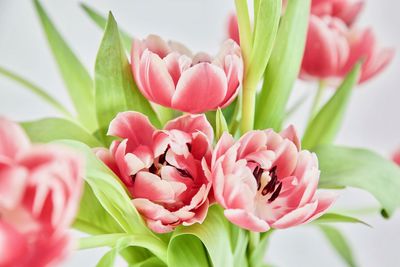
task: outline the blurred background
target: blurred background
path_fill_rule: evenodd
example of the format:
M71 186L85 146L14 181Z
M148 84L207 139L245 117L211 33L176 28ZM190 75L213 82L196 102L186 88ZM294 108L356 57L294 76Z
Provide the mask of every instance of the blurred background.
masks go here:
M95 58L103 32L85 15L79 4L83 2L104 14L111 10L122 28L136 37L144 37L150 33L155 33L169 39L176 39L186 44L194 51L216 52L221 42L226 35L226 21L228 13L234 10L233 0L93 0L89 1L61 0L42 0L43 4L63 36L89 70L93 73ZM400 58L397 54L394 60L385 72L354 91L346 119L337 143L357 147L366 147L374 150L387 157L400 146ZM0 0L0 65L9 69L25 77L44 88L68 107L72 107L34 10L32 0ZM375 213L368 215L370 208L376 210L380 207L369 194L358 190L347 190L341 196L333 209L338 210L359 210L359 216L372 225L372 229L361 225L337 225L345 234L353 248L356 260L362 267L395 267L400 265L400 212L396 213L391 220L385 220ZM276 231L272 237L266 260L275 266L288 267L339 267L345 265L326 241L323 235L313 227L304 226L282 231ZM49 116L57 116L52 109L18 85L0 76L0 114L19 121L31 120ZM368 0L365 9L357 23L364 26L372 26L382 44L400 48L400 35L398 31L400 24L400 2L389 0ZM291 98L291 104L306 94L310 98L288 122L294 124L301 133L304 129L305 121L310 109L311 99L316 89L314 84L298 82ZM106 249L98 249L75 252L64 266L94 266ZM77 237L82 234L74 232Z

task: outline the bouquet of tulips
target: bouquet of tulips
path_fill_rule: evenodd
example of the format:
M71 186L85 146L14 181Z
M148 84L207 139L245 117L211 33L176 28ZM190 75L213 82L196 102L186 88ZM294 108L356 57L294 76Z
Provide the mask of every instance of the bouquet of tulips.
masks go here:
M75 109L73 114L43 90L21 77L1 67L0 74L14 80L35 93L58 111L61 116L16 124L5 118L0 119L0 267L58 266L73 249L108 247L109 251L100 260L97 266L113 266L119 254L130 266L213 267L265 267L264 255L273 230L310 224L321 229L349 266L356 266L344 237L333 223L365 223L352 215L329 211L342 189L350 186L370 192L380 204L382 216L389 218L400 204L400 168L390 161L367 149L336 146L334 141L342 123L353 88L381 71L393 58L393 50L379 47L371 30L357 28L353 23L364 5L364 0L253 0L253 14L246 0L235 0L236 12L229 17L228 33L230 38L224 42L216 55L192 52L183 44L152 35L144 39L133 38L120 29L111 13L106 17L84 4L83 9L104 32L97 55L93 77L83 66L59 33L40 2L35 0L34 5ZM287 123L290 113L295 112L302 102L288 108L288 100L297 78L319 85L305 132L301 137L296 130L296 125ZM74 242L68 232L71 227L88 235ZM327 101L322 101L326 87L336 88Z

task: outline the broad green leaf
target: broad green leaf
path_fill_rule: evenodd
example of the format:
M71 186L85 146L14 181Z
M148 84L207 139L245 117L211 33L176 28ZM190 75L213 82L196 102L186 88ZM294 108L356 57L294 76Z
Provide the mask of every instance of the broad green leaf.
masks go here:
M160 123L154 111L148 101L139 91L134 82L129 63L126 57L125 51L122 46L121 39L118 30L118 26L111 13L110 14L106 29L97 56L95 67L95 92L97 116L101 132L105 135L107 131L110 121L120 112L131 110L137 111L147 115L152 122L156 127L160 127Z
M96 11L94 9L83 3L80 3L81 6L85 12L91 19L94 22L103 30L106 28L107 22L107 18ZM120 32L123 44L125 48L128 52L131 50L132 38L130 35L125 32L121 30L120 31Z
M230 240L230 223L225 219L221 207L214 205L209 208L207 216L205 220L202 224L197 224L187 227L181 227L175 230L175 232L170 242L170 247L173 242L178 242L178 247L187 240L191 240L196 244L196 240L200 240L204 245L209 255L212 266L219 266L230 267L234 266L233 257ZM182 257L181 253L179 251L169 248L168 253L168 258L175 259ZM178 265L180 266L189 266L191 265ZM177 265L170 265L173 266L179 266ZM174 240L178 238L178 241ZM184 238L183 242L181 238ZM198 244L192 246L198 246ZM180 236L184 235L184 237Z
M191 267L213 267L208 262L207 253L200 239L193 235L187 234L179 234L172 238L169 244L168 249L168 266ZM217 264L213 266L218 266Z
M273 48L275 41L281 15L282 0L259 0L257 6L257 14L255 22L255 27L253 35L253 44L247 72L245 79L245 90L251 88L255 88L261 79L265 70Z
M255 129L261 129L272 128L279 130L284 119L286 107L292 88L300 70L301 62L304 50L308 25L308 19L311 0L289 0L287 6L285 13L281 20L275 44L264 75L264 82L260 93L257 100L255 123Z
M230 224L231 231L230 235L231 239L231 248L233 252L234 262L234 267L247 267L248 265L247 257L246 253L247 253L248 238L247 231L233 224Z
M89 74L85 68L57 30L40 3L39 0L34 0L36 10L39 16L49 44L59 68L62 77L67 88L77 113L79 121L89 130L97 130L97 122L95 114L94 95L93 82Z
M222 112L221 109L218 108L217 112L216 113L216 132L215 137L218 141L224 132L229 132L229 130L226 121Z
M320 225L319 227L325 236L332 246L346 263L350 267L356 267L357 265L355 262L351 248L348 243L346 239L342 234L340 231L333 227L325 225Z
M370 225L363 221L359 219L349 216L341 214L333 213L326 213L314 221L316 223L358 223L363 224L367 226L371 227Z
M89 147L80 142L64 140L57 142L74 148L82 153L86 159L86 170L85 181L88 183L94 194L102 206L114 219L123 230L125 232L132 235L136 238L142 238L147 242L142 242L141 246L149 250L165 262L167 248L165 243L148 229L137 211L133 205L129 197L119 179L99 160L96 157Z
M392 162L371 151L364 149L349 148L330 145L316 147L315 152L318 156L321 173L319 184L319 188L334 188L353 187L362 189L371 193L380 203L383 209L383 215L391 216L400 203L400 168Z
M0 68L0 74L20 84L25 88L39 97L57 110L64 115L70 118L72 118L72 116L69 112L64 106L51 96L44 90L29 81L22 77L12 72L1 67Z
M32 142L39 143L45 143L57 140L63 139L67 139L79 141L91 147L99 147L104 146L96 138L80 126L71 121L65 119L57 118L48 118L40 120L27 122L22 122L21 125L22 126Z
M304 135L302 142L302 146L307 149L311 149L319 145L328 144L333 142L341 126L353 87L357 84L361 68L361 64L356 64L352 71L348 74L336 92L329 101L325 104L308 126Z
M167 267L167 265L165 264L157 258L155 257L151 257L139 263L128 266L131 267Z
M81 238L79 240L79 248L80 250L107 246L112 247L114 247L119 240L124 237L129 237L129 235L125 233L117 233L115 234L105 234L97 235Z
M131 246L135 246L139 245L137 239L133 237L127 236L128 237L123 237L117 240L117 241L114 247L101 258L99 262L96 266L99 267L112 267L114 266L117 255L123 250Z

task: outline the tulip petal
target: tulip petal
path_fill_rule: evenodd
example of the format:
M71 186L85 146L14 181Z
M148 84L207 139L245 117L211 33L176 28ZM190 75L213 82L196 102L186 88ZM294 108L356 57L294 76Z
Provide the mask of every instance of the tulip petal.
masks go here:
M27 149L30 145L29 140L26 135L22 129L19 125L8 120L4 118L0 117L0 155L3 156L14 159L19 153Z
M205 134L211 143L213 140L213 129L209 122L204 114L195 115L189 114L187 114L170 121L165 125L164 129L167 130L178 130L191 134L198 132L201 132Z
M245 229L257 232L264 232L269 231L270 227L267 222L264 221L255 216L254 215L243 210L233 209L228 209L224 211L224 213L225 217L234 224L235 224Z
M215 109L220 106L227 93L227 80L224 71L220 68L209 63L201 62L183 72L179 81L176 87L176 91L173 96L172 101L172 107L185 112L198 113L208 110Z
M282 217L271 224L271 226L278 229L282 229L290 227L296 226L305 222L316 210L318 205L318 201L317 201L307 204L302 207L296 209L286 214Z

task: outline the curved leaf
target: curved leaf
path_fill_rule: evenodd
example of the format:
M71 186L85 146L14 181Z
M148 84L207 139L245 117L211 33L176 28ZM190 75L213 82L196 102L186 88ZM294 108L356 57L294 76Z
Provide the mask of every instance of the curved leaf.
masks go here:
M51 96L44 90L22 77L12 72L1 67L0 68L0 74L1 74L10 79L22 85L27 89L39 97L47 103L63 114L70 118L72 118L72 116L66 108L59 102Z
M38 0L34 0L35 7L40 19L51 49L59 68L62 77L67 88L78 115L78 118L87 129L92 130L97 130L97 122L95 114L93 81L85 68L57 30Z
M45 143L57 140L63 139L67 139L79 141L91 147L100 147L104 145L99 141L92 135L78 125L71 121L65 119L57 118L47 118L40 120L20 123L31 140L32 142L41 143Z
M353 187L359 188L369 192L381 203L384 213L382 214L392 215L396 208L400 207L400 168L390 161L371 151L364 149L349 148L330 145L317 147L315 151L318 156L321 173L319 187L324 188Z
M220 140L219 139L222 135L225 132L229 132L228 126L224 116L221 110L221 109L218 108L216 115L215 122L216 120L216 127L215 136L216 140Z
M371 227L369 224L361 220L350 216L334 213L326 213L314 221L316 223L358 223L363 224L366 226Z
M178 246L188 240L193 241L193 246L199 250L199 245L197 240L202 242L207 250L209 256L213 266L217 266L232 267L234 263L230 240L230 225L224 216L221 207L214 205L209 208L209 210L206 219L202 224L197 224L187 227L181 227L176 230L170 242L170 247L174 242L178 242ZM179 251L169 248L168 253L168 259L177 259L178 257L183 257ZM173 241L177 238L183 238L183 242ZM188 255L187 259L189 262L193 255ZM182 266L180 265L170 265L173 266Z
M356 64L352 71L348 74L333 96L322 108L308 126L304 135L302 142L302 146L307 149L311 149L319 145L328 144L333 142L341 126L350 96L352 91L351 89L356 85L359 78L361 68L361 64Z
M168 247L168 266L191 267L201 267L212 266L208 263L207 254L200 239L195 236L188 234L181 234L172 238Z
M122 46L117 24L110 12L110 14L105 33L101 43L99 51L97 55L95 67L95 95L97 116L101 132L105 137L110 121L120 112L131 110L137 111L147 115L154 125L159 127L160 123L155 112L148 101L139 91L134 82L129 63L126 57L125 51Z

